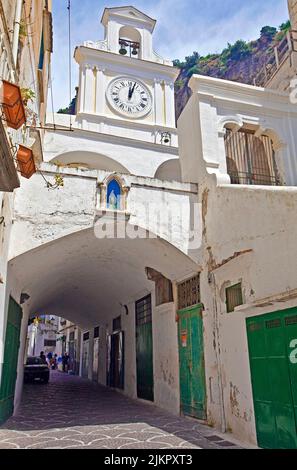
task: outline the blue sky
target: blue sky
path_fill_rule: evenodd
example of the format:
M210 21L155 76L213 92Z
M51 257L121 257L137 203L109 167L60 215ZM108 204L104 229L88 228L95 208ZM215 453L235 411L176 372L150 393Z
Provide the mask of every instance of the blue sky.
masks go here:
M108 3L98 0L71 0L72 8L72 53L76 45L80 45L86 40L96 40L103 39L103 30L100 21L104 7L122 6L131 4L157 20L157 24L154 36L154 47L157 52L166 57L173 59L177 58L182 59L196 50L201 54L220 52L230 42L234 42L238 39L251 40L258 37L261 27L266 25L277 26L288 19L287 0L150 0L121 0L114 0ZM52 67L54 106L56 110L69 104L68 71L68 21L67 0L53 0L54 30L54 50ZM73 91L78 82L76 65L73 60Z

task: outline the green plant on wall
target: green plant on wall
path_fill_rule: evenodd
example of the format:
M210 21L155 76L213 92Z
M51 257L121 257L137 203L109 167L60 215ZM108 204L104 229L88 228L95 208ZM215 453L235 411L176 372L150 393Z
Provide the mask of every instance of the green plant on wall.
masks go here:
M19 35L21 39L26 38L28 36L27 31L27 26L25 20L22 19L20 22L20 24Z
M21 88L21 94L24 105L27 106L27 105L29 101L33 102L36 97L36 95L34 91L32 89L28 88Z

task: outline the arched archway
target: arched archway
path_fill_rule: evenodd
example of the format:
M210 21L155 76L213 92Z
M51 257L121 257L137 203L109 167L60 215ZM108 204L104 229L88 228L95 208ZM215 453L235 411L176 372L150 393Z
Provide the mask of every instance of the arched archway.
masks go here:
M176 181L181 182L182 180L180 161L177 159L173 159L165 162L159 167L155 175L155 178L162 180L172 181Z
M95 327L99 327L103 332L104 351L101 357L101 367L105 369L101 375L101 383L105 385L106 356L108 344L105 339L113 333L113 320L121 315L126 347L129 355L129 361L125 370L125 390L128 395L136 386L135 334L136 330L135 306L138 301L149 296L153 312L156 307L155 302L155 283L149 278L147 268L160 273L170 281L185 279L197 272L197 266L194 261L174 246L153 234L137 226L127 224L132 236L100 238L94 228L80 231L41 246L12 259L9 264L9 275L13 278L17 278L23 292L27 293L29 297L26 303L26 309L30 315L56 315L67 319L79 326L84 331L93 332ZM178 345L174 303L169 303L166 308L162 305L163 319L155 312L153 316L154 320L153 334L163 337L164 342L169 341L177 355ZM154 347L154 363L163 360L172 360L165 355L169 353L156 340ZM160 403L168 385L160 379L156 385L156 403ZM177 390L172 394L171 403L172 409L179 409L179 395ZM22 387L22 370L19 370L16 401L19 401ZM178 384L178 366L172 366L172 372ZM23 357L18 364L23 368ZM139 237L134 237L137 230ZM165 311L167 320L164 324Z
M119 162L108 156L93 152L83 150L76 150L78 151L65 152L56 156L49 163L72 167L85 168L89 169L102 170L113 172L117 172L125 174L130 174L129 170Z

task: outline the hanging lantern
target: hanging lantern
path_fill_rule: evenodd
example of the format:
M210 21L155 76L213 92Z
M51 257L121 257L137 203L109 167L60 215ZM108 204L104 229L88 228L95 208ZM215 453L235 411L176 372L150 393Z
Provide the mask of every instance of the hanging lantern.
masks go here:
M34 163L33 153L31 149L26 147L22 145L20 145L18 150L17 155L18 168L22 176L28 179L36 172L35 161Z
M127 53L127 46L126 42L122 41L120 43L121 47L119 51L120 54L122 55L126 55Z
M0 95L0 101L5 119L7 122L8 126L16 130L20 128L26 121L25 111L24 106L22 99L20 88L16 85L7 81L3 80Z

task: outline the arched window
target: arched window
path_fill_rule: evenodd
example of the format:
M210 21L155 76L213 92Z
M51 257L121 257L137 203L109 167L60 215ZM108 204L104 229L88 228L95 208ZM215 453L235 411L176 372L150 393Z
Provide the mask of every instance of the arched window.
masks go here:
M120 29L119 36L119 51L121 55L127 55L134 58L141 58L141 36L138 30L129 26L125 26Z
M107 188L107 208L113 210L121 210L121 200L122 192L121 187L117 180L113 179L108 183Z

